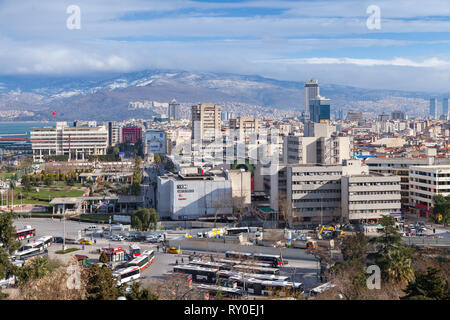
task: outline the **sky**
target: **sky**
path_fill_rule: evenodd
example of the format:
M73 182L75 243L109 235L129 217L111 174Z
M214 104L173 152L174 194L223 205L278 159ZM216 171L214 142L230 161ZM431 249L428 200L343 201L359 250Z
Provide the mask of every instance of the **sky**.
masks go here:
M167 69L200 72L221 72L257 75L283 80L303 81L314 77L320 82L368 88L436 92L450 92L450 0L320 0L316 1L296 0L193 0L0 0L0 74L16 75L21 74L68 76L93 75L104 73L130 72L148 69Z

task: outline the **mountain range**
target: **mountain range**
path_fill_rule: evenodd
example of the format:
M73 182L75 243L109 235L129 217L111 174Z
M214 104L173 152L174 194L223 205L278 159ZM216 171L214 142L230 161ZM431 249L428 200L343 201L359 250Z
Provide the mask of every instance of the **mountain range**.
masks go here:
M193 72L174 70L147 70L120 74L100 74L93 77L8 76L0 76L0 120L49 120L53 121L68 120L123 120L133 118L150 119L165 112L160 108L154 108L147 103L152 101L166 103L175 98L187 110L189 105L202 102L217 103L238 114L258 116L279 111L285 115L298 116L304 107L304 96L303 89L306 78L299 81L284 81L252 75L243 75L220 73ZM409 92L405 91L368 89L332 84L320 83L319 77L320 94L332 100L332 111L337 112L340 108L344 112L350 109L363 112L369 117L373 117L384 112L389 113L395 110L401 110L412 116L423 116L427 113L429 98L434 97L440 99L450 94L436 95L424 92ZM144 108L130 108L130 102L147 102Z

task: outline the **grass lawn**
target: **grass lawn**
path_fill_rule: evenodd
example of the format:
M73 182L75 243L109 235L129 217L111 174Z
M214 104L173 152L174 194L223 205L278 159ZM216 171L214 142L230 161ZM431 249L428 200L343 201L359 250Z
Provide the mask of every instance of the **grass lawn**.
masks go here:
M18 195L21 193L24 195L23 204L33 204L48 205L51 200L56 197L79 197L84 194L84 190L73 189L76 187L56 187L52 186L50 187L38 187L39 191L40 192L36 192L36 187L32 187L31 191L27 193L23 189L23 187L19 187L15 188L14 193ZM21 203L20 196L19 199L16 199L17 203Z
M0 179L3 180L9 179L13 178L16 172L0 172Z
M81 249L75 248L68 248L64 250L59 250L54 252L57 254L64 254L72 252L79 250Z

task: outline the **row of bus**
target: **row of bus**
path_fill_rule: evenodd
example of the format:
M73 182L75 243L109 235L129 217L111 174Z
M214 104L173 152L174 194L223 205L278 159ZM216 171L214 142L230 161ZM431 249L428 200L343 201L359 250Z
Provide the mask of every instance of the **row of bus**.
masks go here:
M232 288L234 293L238 295L245 292L255 295L270 295L279 292L282 294L303 294L303 285L300 283L292 282L288 281L288 277L284 276L268 274L259 274L239 272L227 270L220 270L216 268L207 268L194 265L186 265L184 266L175 266L173 270L177 273L183 273L189 275L194 282L199 282L205 284L218 284L222 287Z
M113 274L116 278L119 285L121 285L131 281L139 279L141 276L141 272L151 264L152 264L155 258L155 254L153 250L148 250L143 252L132 260L127 263L125 267L119 269L113 272Z

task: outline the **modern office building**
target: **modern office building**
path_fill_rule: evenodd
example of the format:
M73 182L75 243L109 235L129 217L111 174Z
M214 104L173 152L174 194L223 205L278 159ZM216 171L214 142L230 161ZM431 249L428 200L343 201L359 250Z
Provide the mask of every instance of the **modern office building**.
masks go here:
M403 111L397 110L395 111L393 111L391 115L391 119L394 120L405 120L406 118L405 113Z
M431 118L432 119L437 119L437 100L436 98L431 98L430 100L429 111L429 115Z
M410 186L410 204L412 211L416 213L419 216L428 216L433 214L433 208L434 204L433 200L433 196L439 194L446 196L450 195L450 165L431 165L427 166L413 166L409 168Z
M168 108L168 117L169 121L174 120L176 121L181 119L180 112L180 104L174 99L169 103Z
M342 221L341 186L341 177L345 175L351 175L368 174L368 167L362 165L360 160L348 160L339 165L284 164L280 164L272 174L268 174L261 177L260 174L262 172L259 166L255 171L255 189L262 182L264 192L269 195L271 208L277 212L283 212L290 206L291 215L289 218L292 223L328 223L334 221Z
M197 140L208 140L210 141L215 139L221 137L221 106L216 105L208 103L203 103L191 107L192 124L192 139Z
M123 127L122 130L122 142L129 143L136 143L140 140L142 139L142 128L140 127Z
M384 215L401 216L401 210L400 177L396 176L375 174L364 174L360 175L353 175L343 176L341 185L342 189L342 212L344 221L363 223L368 223L375 222Z
M450 119L449 109L448 106L449 99L448 98L444 98L443 101L443 106L442 115L447 116L447 120Z
M30 134L30 140L32 144L33 156L34 161L39 162L43 162L47 156L69 155L69 160L80 160L85 159L90 155L104 155L108 146L108 132L105 126L91 127L69 127L66 122L57 122L55 127L49 127L33 128Z
M316 97L316 98L309 101L309 106L310 120L317 123L325 121L329 121L331 118L331 113L330 108L331 100L320 96Z

